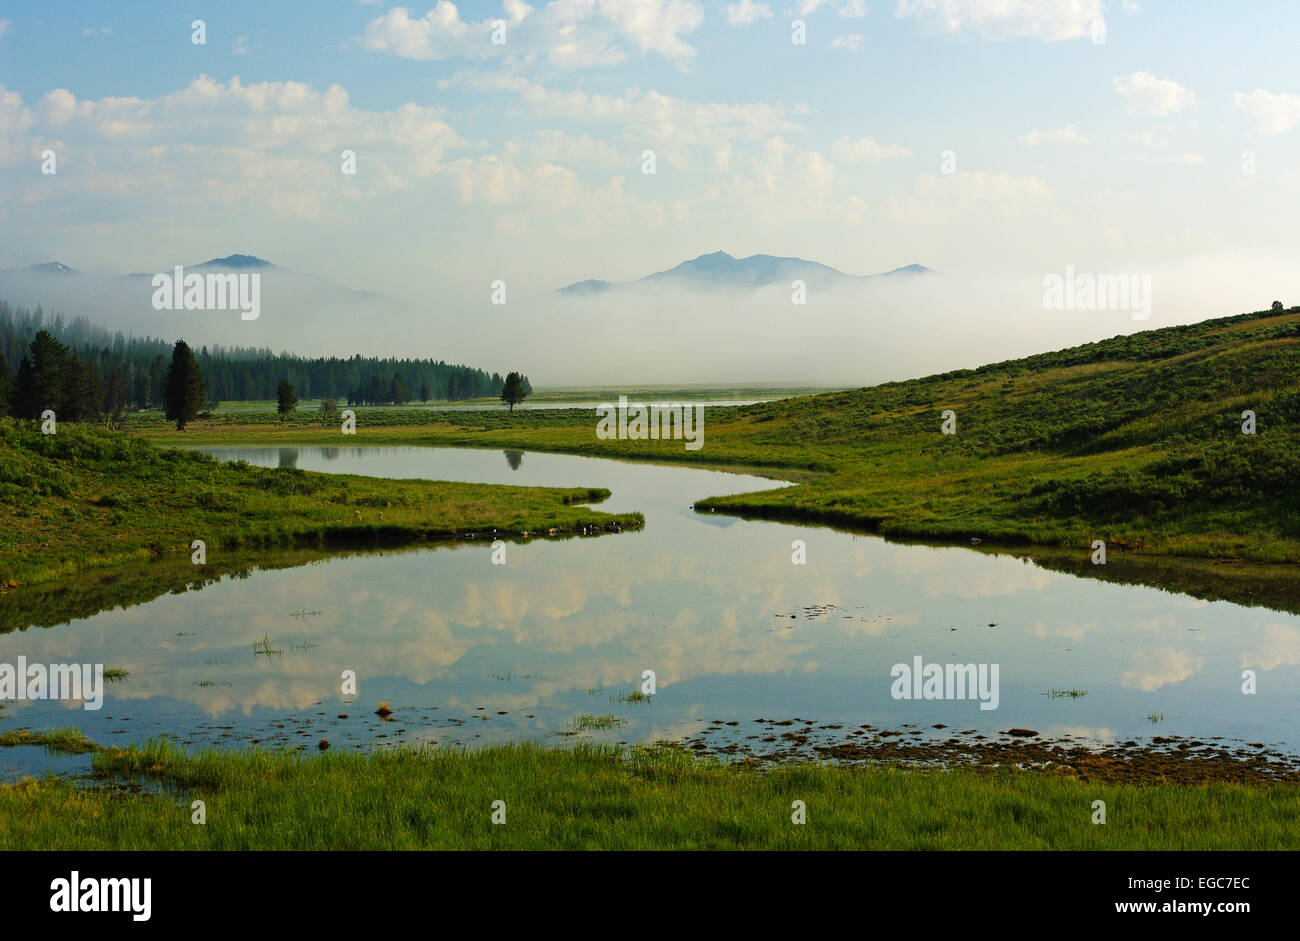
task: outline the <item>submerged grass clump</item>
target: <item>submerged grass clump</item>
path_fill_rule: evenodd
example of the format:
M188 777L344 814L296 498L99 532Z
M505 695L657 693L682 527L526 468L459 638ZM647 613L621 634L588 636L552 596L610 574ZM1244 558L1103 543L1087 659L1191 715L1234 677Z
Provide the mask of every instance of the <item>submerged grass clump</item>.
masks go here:
M626 718L610 714L599 715L583 714L578 716L560 731L562 735L574 735L584 731L604 731L620 728L626 724Z
M16 730L0 733L0 747L43 746L53 753L81 754L97 750L99 746L87 737L83 731L77 728L67 727L41 732L33 732L29 730Z

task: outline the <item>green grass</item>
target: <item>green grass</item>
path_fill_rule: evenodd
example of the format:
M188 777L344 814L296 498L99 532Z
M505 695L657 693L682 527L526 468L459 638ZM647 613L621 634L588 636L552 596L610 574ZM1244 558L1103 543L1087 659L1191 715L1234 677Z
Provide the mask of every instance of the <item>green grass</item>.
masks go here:
M538 488L373 478L254 467L242 462L225 464L197 452L157 447L143 440L95 427L61 423L57 435L40 435L37 423L0 419L0 582L17 581L19 591L6 593L7 605L37 585L65 582L101 569L189 569L189 579L202 579L206 565L190 565L192 540L204 540L208 565L224 565L232 555L249 549L308 547L335 549L371 545L393 545L498 534L503 538L604 529L615 523L626 529L642 525L641 514L604 514L582 505L607 499L608 491L596 488Z
M1265 312L1152 331L969 370L844 392L708 411L703 449L687 452L680 441L598 440L593 416L584 410L401 415L377 410L358 429L355 443L406 443L563 451L617 457L765 468L771 473L802 475L800 486L703 500L697 507L745 515L837 525L908 538L1042 545L1089 552L1092 539L1105 539L1109 555L1140 554L1285 563L1300 563L1300 308L1281 314ZM184 436L199 441L337 440L335 429L270 428L251 413L236 423L209 422ZM1249 407L1259 416L1256 436L1240 434L1241 412ZM958 413L957 435L940 434L942 410ZM131 425L154 439L178 440L177 433Z
M1202 596L1300 611L1300 307L1281 313L1266 311L1123 336L1068 349L904 382L749 406L707 408L703 449L686 452L681 441L597 440L594 415L584 409L440 413L373 410L358 425L355 443L393 443L547 451L747 469L799 482L795 487L701 499L696 508L748 517L822 524L904 540L975 544L984 552L1010 551L1056 568L1108 580L1154 584ZM284 426L250 412L233 421L209 421L182 436L189 441L254 443L338 441L337 429L306 423ZM167 443L182 435L132 421L133 432ZM1099 538L1107 543L1107 565L1090 565L1091 544ZM1241 434L1241 413L1248 408L1257 414L1257 435ZM941 413L950 408L957 414L957 434L941 434Z
M1008 771L992 773L796 765L759 770L691 758L676 750L579 747L568 751L515 744L472 750L385 750L366 755L203 752L188 756L165 743L97 751L93 765L108 780L138 777L160 786L141 794L77 786L54 778L0 787L0 849L742 849L1300 849L1300 788L1294 785L1141 786L1091 782L1050 775ZM1094 800L1106 801L1107 824L1090 823ZM506 824L491 824L493 801L506 803ZM206 804L206 824L190 822L195 799ZM806 805L807 824L791 823L793 801Z
M583 714L578 716L573 720L562 730L561 735L575 735L584 731L604 731L620 728L626 724L627 719L611 714L597 715Z
M12 730L0 733L0 747L43 746L52 752L71 754L81 754L97 750L99 746L87 737L82 730L75 728L61 728L43 732L32 732L28 730Z

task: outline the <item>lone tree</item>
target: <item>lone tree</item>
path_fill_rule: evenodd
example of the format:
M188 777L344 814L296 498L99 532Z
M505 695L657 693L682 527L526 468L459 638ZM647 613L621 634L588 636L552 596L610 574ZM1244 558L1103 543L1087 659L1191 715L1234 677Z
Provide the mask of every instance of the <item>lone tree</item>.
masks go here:
M1284 309L1282 302L1280 300L1276 300L1272 303L1271 310L1274 311L1283 311Z
M282 422L297 407L298 399L293 385L286 379L279 382L277 389L277 409Z
M196 418L202 405L206 387L200 368L192 351L183 340L178 340L174 345L171 363L167 371L165 383L165 417L169 420L174 420L178 431L185 430L186 423Z
M512 413L515 406L524 400L530 391L527 385L527 380L519 372L510 372L506 377L501 395L502 401L508 404Z

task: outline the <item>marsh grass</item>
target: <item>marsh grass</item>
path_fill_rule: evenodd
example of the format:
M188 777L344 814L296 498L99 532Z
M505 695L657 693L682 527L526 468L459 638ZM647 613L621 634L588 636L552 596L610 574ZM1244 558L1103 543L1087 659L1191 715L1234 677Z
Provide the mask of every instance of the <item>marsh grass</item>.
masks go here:
M16 730L0 733L0 747L43 746L53 753L81 754L97 750L99 746L87 737L83 731L77 728L67 727L41 732L33 732L29 730Z
M144 780L155 785L141 794L108 788L81 788L57 778L0 787L0 848L7 849L680 849L1300 849L1300 789L1295 785L1104 785L1034 772L921 771L882 766L854 768L807 764L764 768L723 764L664 747L625 750L589 744L561 750L518 744L476 749L392 749L363 753L277 754L262 751L186 753L166 741L96 752L93 766L105 781ZM208 803L207 825L191 825L189 803L198 798ZM1092 825L1090 806L1097 798L1107 801L1108 825ZM489 822L494 799L507 802L508 824L496 827ZM807 805L807 825L791 824L791 803L798 798Z
M0 582L17 582L16 599L37 587L108 569L160 569L178 563L196 579L200 566L190 565L191 539L204 538L209 560L216 561L226 552L254 548L335 548L409 544L474 536L495 531L505 538L518 538L523 531L568 534L638 528L644 521L639 513L605 514L585 506L608 498L609 491L599 488L542 488L374 478L254 467L244 462L222 463L196 451L157 447L149 442L94 426L61 423L58 435L40 435L38 423L0 418ZM114 496L105 503L104 492L110 485ZM189 442L179 431L171 442Z
M626 718L610 714L597 715L589 714L581 714L561 729L560 734L570 736L586 731L605 731L617 729L623 727L627 722Z
M651 702L650 696L638 689L628 692L621 692L614 696L610 697L610 701L611 705L629 704L647 704Z

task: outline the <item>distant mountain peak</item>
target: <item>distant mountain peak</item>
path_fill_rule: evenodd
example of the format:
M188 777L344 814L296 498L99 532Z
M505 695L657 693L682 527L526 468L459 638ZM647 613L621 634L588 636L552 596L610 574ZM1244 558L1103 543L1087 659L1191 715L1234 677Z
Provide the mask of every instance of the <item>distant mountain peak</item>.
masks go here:
M932 274L933 270L915 263L874 275L850 275L829 266L800 258L759 254L738 258L721 249L682 262L672 268L652 273L632 282L611 282L598 279L589 279L558 289L560 294L587 295L644 284L678 284L696 289L755 289L778 283L788 284L793 280L803 280L811 286L830 286L890 276Z
M266 260L250 255L236 253L222 258L214 258L194 266L198 268L210 267L223 268L272 268L277 267Z
M22 270L38 274L69 275L77 275L82 273L58 261L45 262L47 263L36 264L28 266Z

